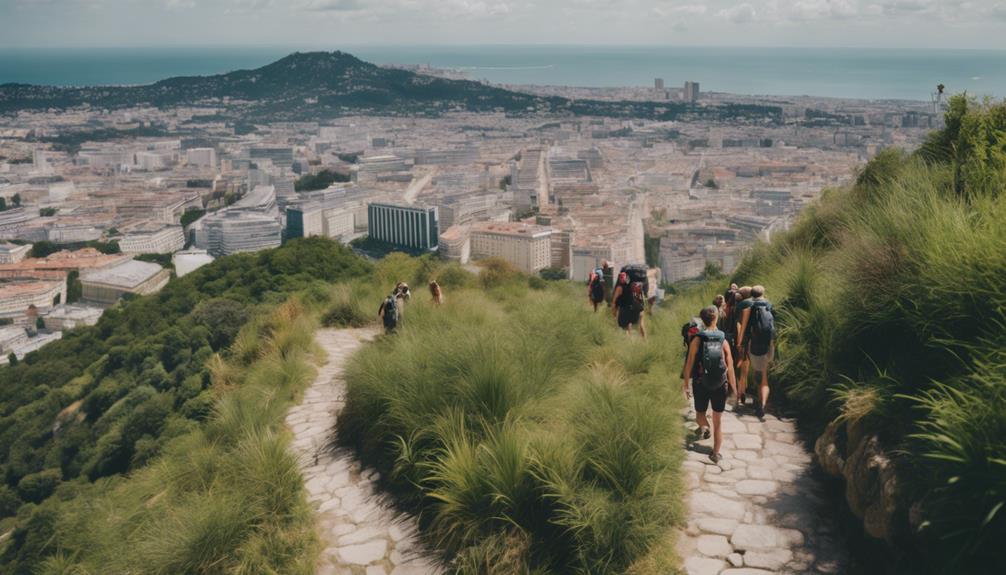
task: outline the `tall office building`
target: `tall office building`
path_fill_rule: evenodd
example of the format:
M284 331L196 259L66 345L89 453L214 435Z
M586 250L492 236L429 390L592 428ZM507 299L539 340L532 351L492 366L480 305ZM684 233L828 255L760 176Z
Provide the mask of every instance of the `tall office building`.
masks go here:
M371 238L404 248L426 250L436 250L438 246L439 229L438 212L436 207L403 206L378 203L368 204L368 233Z
M686 81L683 89L682 98L685 103L696 103L699 98L700 91L698 82Z
M654 88L659 91L665 89L665 85L664 80L663 78L656 78L654 81Z

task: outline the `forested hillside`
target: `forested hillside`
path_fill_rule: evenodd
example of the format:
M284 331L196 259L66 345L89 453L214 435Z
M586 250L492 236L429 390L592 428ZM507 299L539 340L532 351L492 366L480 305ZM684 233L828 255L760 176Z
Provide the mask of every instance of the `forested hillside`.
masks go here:
M174 453L204 425L219 416L221 392L256 377L273 377L308 368L285 353L278 334L289 332L302 314L296 310L327 298L328 283L369 273L369 264L333 242L319 239L297 240L280 249L223 258L183 278L174 280L157 295L133 299L107 311L95 327L72 330L64 339L26 357L20 364L0 371L0 534L15 527L10 540L0 544L0 572L31 573L58 549L73 550L71 541L53 537L71 518L63 512L72 507L85 518L102 510L83 511L117 489L124 473L137 474L166 452ZM299 300L281 305L288 317L275 317L274 308L299 293ZM310 329L298 336L305 353L309 348ZM262 357L281 352L275 363L258 364Z

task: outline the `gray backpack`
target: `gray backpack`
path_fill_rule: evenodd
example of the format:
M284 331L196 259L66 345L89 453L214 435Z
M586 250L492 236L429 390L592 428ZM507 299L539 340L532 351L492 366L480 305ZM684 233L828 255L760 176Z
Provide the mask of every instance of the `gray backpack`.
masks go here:
M723 351L723 343L726 335L720 330L701 331L697 335L700 341L699 356L699 362L701 378L701 384L704 389L711 391L715 391L724 385L726 378L726 366Z

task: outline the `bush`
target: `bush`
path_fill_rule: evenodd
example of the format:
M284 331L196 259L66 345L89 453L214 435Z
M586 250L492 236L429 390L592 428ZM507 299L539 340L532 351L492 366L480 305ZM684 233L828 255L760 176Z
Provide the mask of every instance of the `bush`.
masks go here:
M19 497L25 501L36 503L41 501L49 496L55 489L62 479L62 472L58 469L48 469L43 471L25 476L20 481L17 488Z
M948 111L945 129L934 133L916 155L886 150L866 166L851 189L830 191L806 211L792 229L769 245L759 245L738 268L738 281L765 284L778 305L779 353L775 374L808 430L819 431L826 422L842 416L867 434L878 436L898 469L902 530L911 536L898 538L907 557L918 556L920 572L1003 572L1006 564L996 546L1006 535L1006 358L1001 345L1006 326L1006 293L1002 288L1006 270L1006 201L1006 104L980 104L955 96ZM914 523L906 524L910 506Z
M680 354L672 352L677 338L659 313L653 317L655 334L672 334L643 341L626 338L602 315L590 314L568 284L546 290L509 292L502 298L476 290L455 291L451 305L439 308L413 300L405 330L354 355L347 372L347 405L337 422L339 443L355 448L362 459L379 470L399 505L417 514L427 540L463 573L560 572L621 573L662 548L660 544L681 517L677 476L681 453L680 396L666 382L666 374L680 369ZM490 261L486 268L492 284L527 279L510 268Z

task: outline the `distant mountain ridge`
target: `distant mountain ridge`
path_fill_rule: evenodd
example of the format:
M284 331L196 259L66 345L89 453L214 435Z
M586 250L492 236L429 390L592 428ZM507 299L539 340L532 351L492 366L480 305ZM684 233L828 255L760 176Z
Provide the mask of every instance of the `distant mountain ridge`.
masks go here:
M0 85L0 114L25 110L68 109L86 105L110 109L141 106L167 107L185 105L226 108L226 117L259 120L311 120L357 114L403 115L438 115L453 111L483 112L502 111L511 114L538 113L648 118L670 120L686 116L706 117L743 116L775 120L781 118L781 109L765 106L732 106L698 107L669 102L607 102L536 96L466 80L454 80L418 74L407 70L383 68L340 51L295 53L257 69L236 71L210 76L173 77L149 85L66 87L8 84Z

